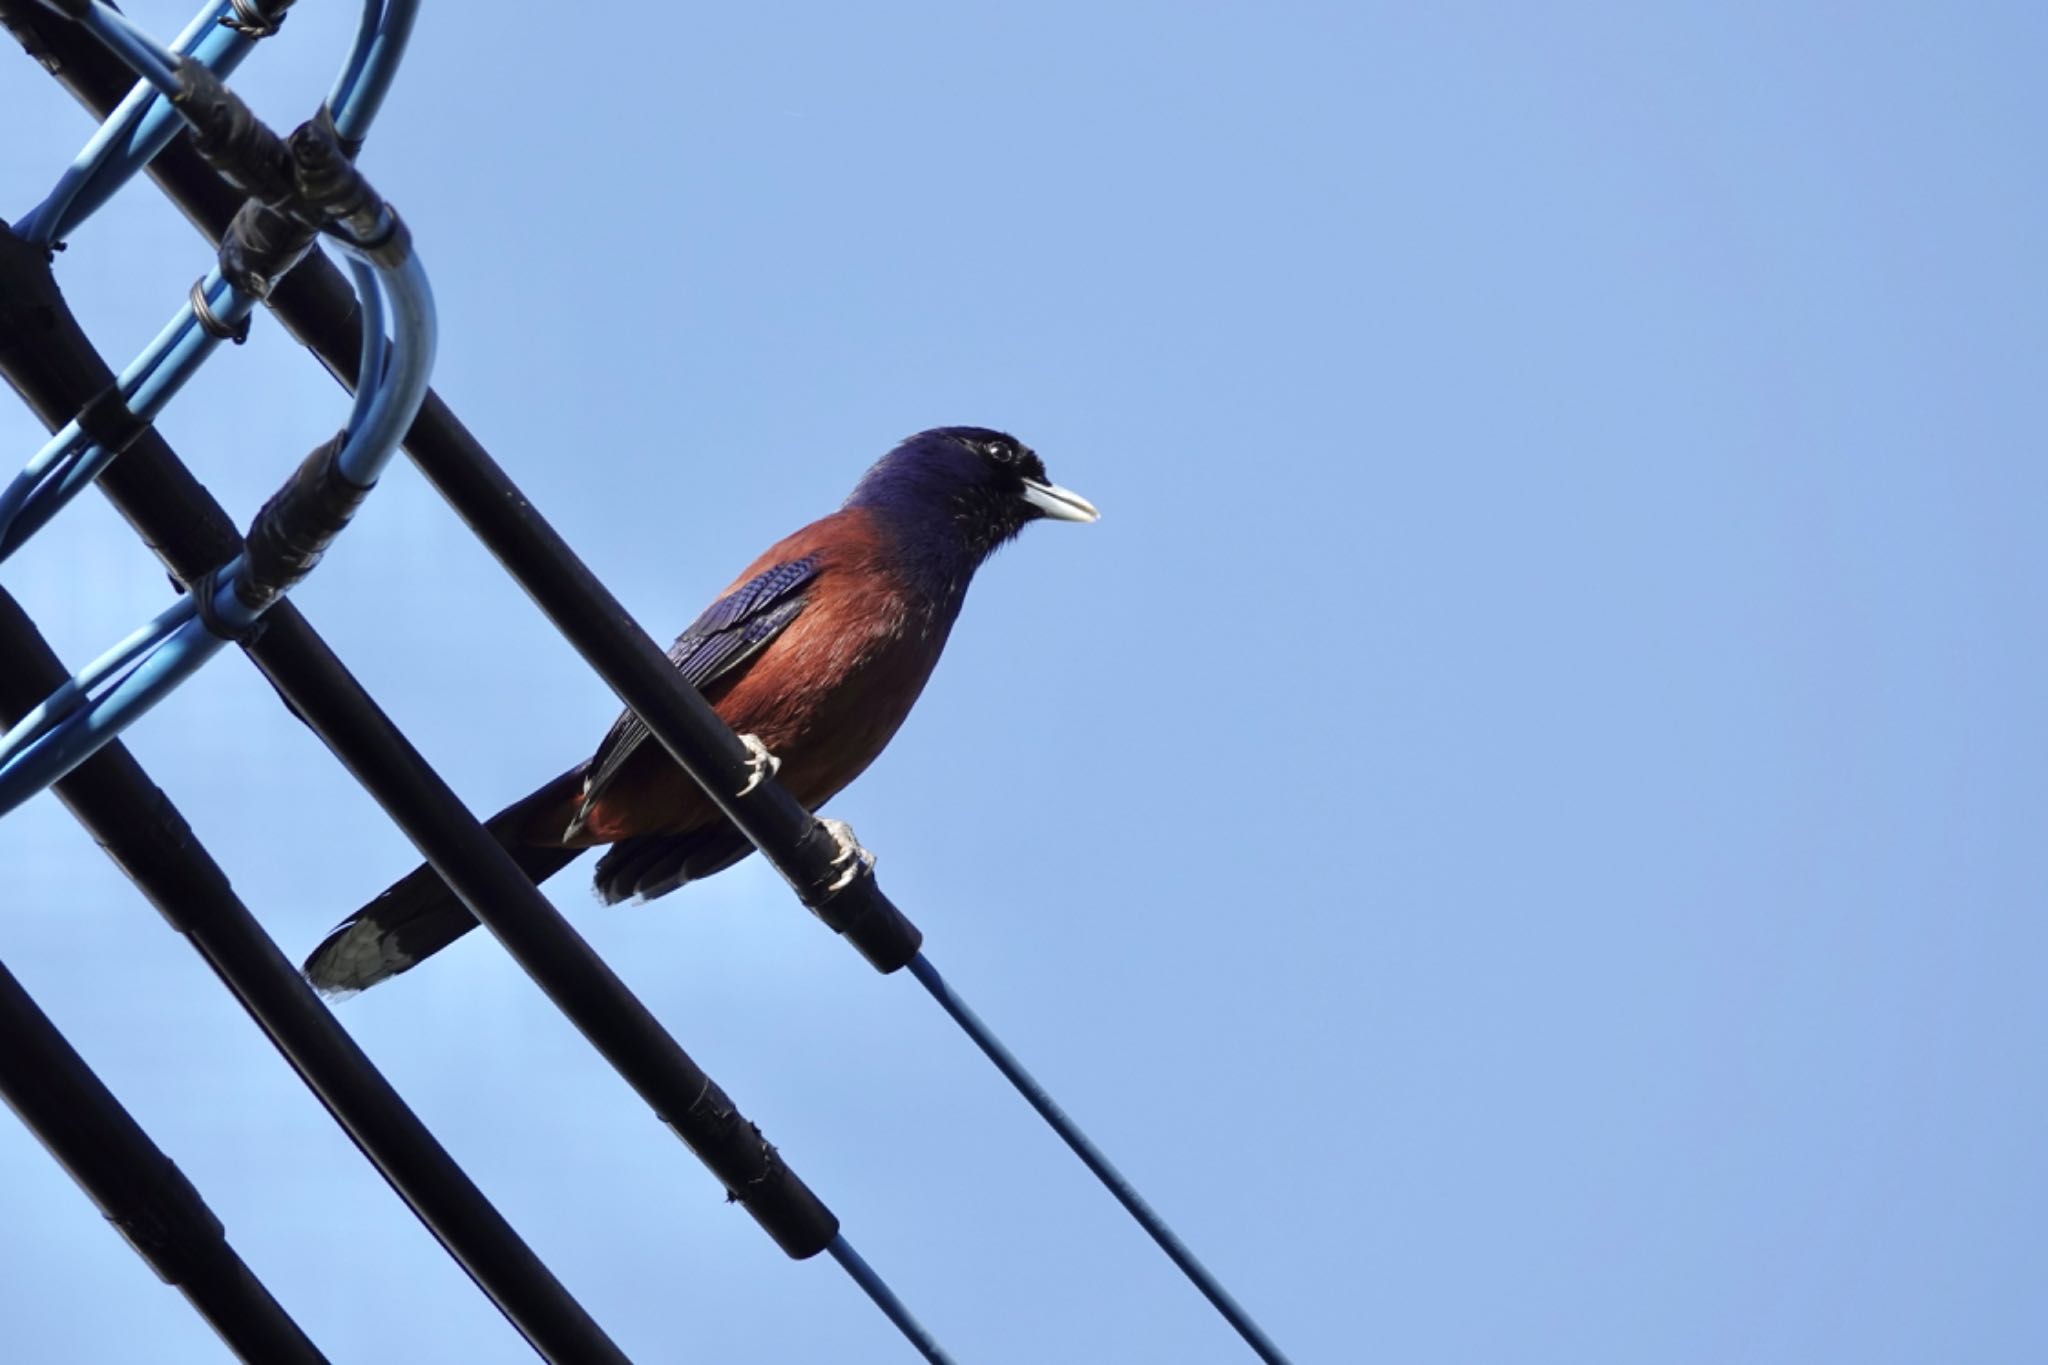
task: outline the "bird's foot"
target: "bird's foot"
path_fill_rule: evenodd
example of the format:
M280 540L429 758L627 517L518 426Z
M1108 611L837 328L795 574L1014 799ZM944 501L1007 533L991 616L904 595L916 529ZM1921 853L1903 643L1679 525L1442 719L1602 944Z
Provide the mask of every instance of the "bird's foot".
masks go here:
M871 871L876 863L876 856L861 846L851 826L843 821L824 817L819 823L833 839L839 850L832 862L833 866L843 869L839 876L827 889L828 894L835 893L850 885L864 869Z
M743 798L756 790L762 782L775 775L781 767L782 760L771 752L759 736L749 733L738 736L749 755L748 763L749 777L737 795Z
M572 842L580 836L585 829L592 810L592 797L589 778L585 777L576 810L561 836L564 843Z

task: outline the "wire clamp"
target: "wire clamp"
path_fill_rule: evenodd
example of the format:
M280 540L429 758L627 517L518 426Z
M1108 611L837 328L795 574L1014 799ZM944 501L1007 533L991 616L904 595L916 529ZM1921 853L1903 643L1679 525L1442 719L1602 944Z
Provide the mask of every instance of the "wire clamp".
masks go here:
M196 615L207 631L218 638L241 645L253 644L263 632L266 623L259 618L246 624L229 621L220 614L216 602L220 575L224 566L218 566L200 575L191 585Z
M738 793L737 797L746 797L756 790L763 782L777 774L783 761L771 752L757 735L749 733L738 736L749 756L746 761L749 773L747 780Z
M274 35L279 31L286 16L284 11L292 1L288 0L276 6L277 12L272 15L259 0L230 0L233 13L218 20L219 26L231 29L253 39L259 40Z
M245 342L249 333L251 315L246 315L236 324L229 324L215 313L206 297L205 277L194 281L189 297L189 302L199 326L210 336L239 345Z

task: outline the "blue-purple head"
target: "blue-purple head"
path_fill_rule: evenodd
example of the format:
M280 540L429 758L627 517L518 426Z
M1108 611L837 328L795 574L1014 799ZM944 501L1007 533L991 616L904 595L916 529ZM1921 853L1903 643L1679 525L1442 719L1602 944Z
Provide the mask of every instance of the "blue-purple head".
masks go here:
M976 427L944 427L925 431L906 439L865 474L845 505L871 509L902 534L915 536L930 549L958 552L976 565L1033 520L1046 519L1082 523L1097 521L1099 513L1086 499L1051 482L1040 456L1007 433Z

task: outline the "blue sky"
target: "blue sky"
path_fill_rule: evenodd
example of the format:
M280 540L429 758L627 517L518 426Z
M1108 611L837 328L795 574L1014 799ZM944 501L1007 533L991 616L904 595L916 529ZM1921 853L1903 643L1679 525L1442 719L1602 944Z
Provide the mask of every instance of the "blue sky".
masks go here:
M2035 1362L2048 1353L2048 1096L2036 1055L2048 1020L2043 438L2046 12L2028 5L884 5L671 8L545 27L488 7L430 4L363 164L410 220L442 310L437 386L560 529L663 641L770 540L828 509L900 435L953 421L1010 427L1105 512L1099 526L1034 528L983 572L926 699L881 764L837 802L951 975L1299 1361ZM848 1234L963 1361L1238 1362L1244 1350L908 980L877 978L753 863L643 909L601 909L574 868L549 891L843 1219ZM336 1360L530 1359L183 946L49 797L0 821L4 959L205 1194L250 1262ZM833 1266L786 1262L485 936L340 1010L370 1053L547 1260L638 1360L896 1362L910 1353ZM402 462L296 601L468 802L488 810L590 751L615 703ZM244 660L225 655L135 730L129 742L293 956L416 859ZM0 1121L0 1317L21 1360L211 1362L221 1349L16 1124ZM247 348L218 357L161 424L213 492L243 520L348 407L321 370L262 317ZM84 499L0 573L75 665L164 603L157 563L104 505ZM169 318L207 253L155 191L138 185L74 235L58 278L117 365ZM0 214L24 213L89 131L66 95L19 57L0 86ZM278 127L324 93L354 24L346 5L305 3L235 82ZM25 460L41 429L0 404L0 442ZM167 36L187 15L153 1L130 11Z

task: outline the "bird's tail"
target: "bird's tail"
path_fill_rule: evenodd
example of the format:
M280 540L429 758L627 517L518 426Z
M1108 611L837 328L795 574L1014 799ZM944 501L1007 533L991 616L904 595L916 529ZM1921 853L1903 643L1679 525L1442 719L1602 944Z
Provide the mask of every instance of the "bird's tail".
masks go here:
M302 969L310 982L325 994L349 995L407 970L476 927L477 921L430 865L422 864L336 926L308 957ZM484 826L536 884L564 867L584 850L546 842L566 827L581 785L581 767L560 776L491 818Z

